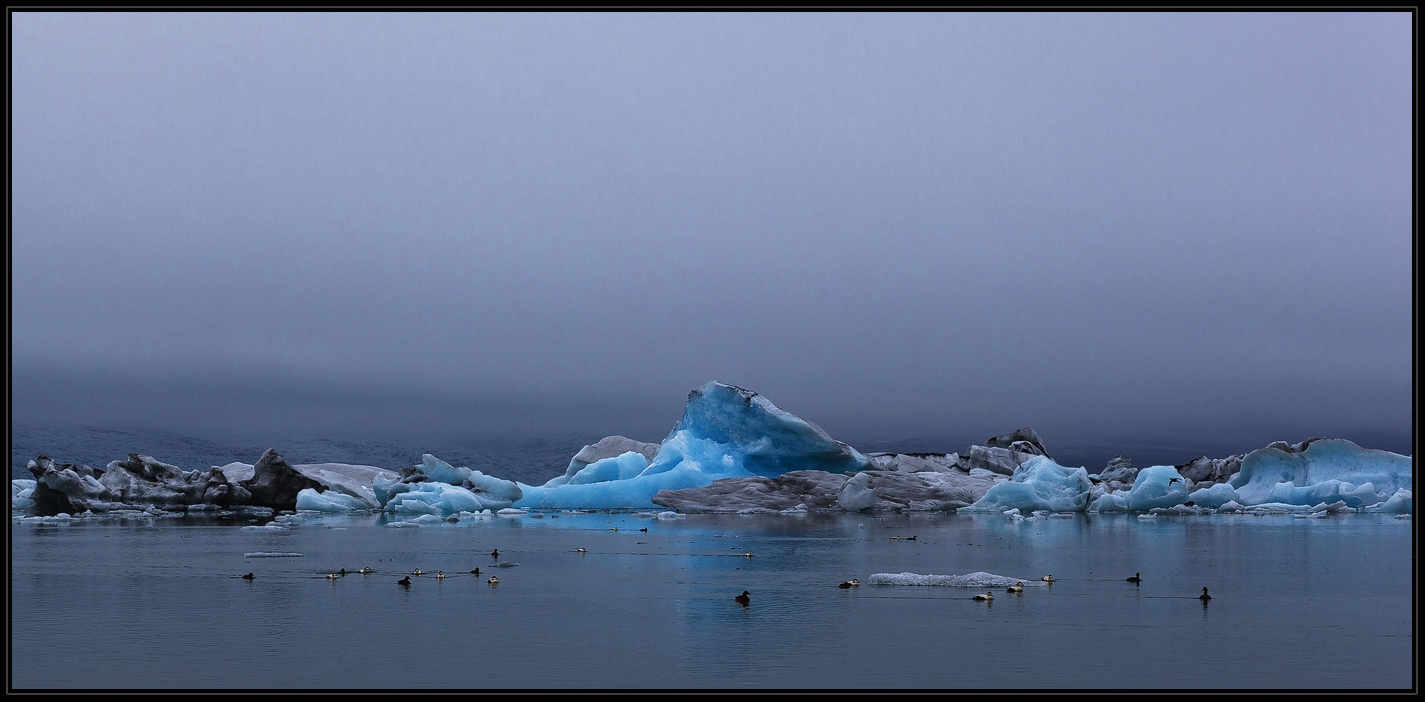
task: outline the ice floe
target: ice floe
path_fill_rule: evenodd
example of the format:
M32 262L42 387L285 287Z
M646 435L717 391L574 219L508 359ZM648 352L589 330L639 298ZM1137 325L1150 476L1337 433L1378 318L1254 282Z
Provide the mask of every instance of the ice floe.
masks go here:
M1026 587L1046 586L1047 583L1037 578L1022 578L999 575L981 571L961 575L946 575L920 574L908 572L898 573L876 573L869 576L867 582L872 585L931 586L973 588L1004 587L1022 584Z

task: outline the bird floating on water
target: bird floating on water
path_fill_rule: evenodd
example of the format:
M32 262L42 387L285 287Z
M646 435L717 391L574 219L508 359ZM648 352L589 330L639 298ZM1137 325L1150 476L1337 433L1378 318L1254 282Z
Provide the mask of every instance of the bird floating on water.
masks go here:
M745 606L750 604L750 592L745 591L741 594L734 597L735 601Z
M406 587L409 587L411 583L410 576L406 576L396 582L399 584Z
M1054 577L1051 575L1046 575L1040 579L1045 582L1050 583L1054 582Z
M1202 590L1202 594L1197 598L1205 603L1212 598L1208 593L1208 588L1204 587Z
M254 574L251 572L240 577L243 579L248 580L253 580L255 576L254 575Z
M499 554L498 549L496 549L492 551L490 555L495 558L499 558Z
M912 536L905 539L907 541L916 541L917 537L913 534Z
M1135 575L1130 577L1126 578L1126 581L1137 584L1141 582L1140 573L1135 573Z
M487 580L488 584L492 585L496 585L500 582L498 577L492 576Z
M838 587L844 589L855 587L859 587L859 580L854 578L850 580L840 583Z
M974 595L972 599L976 601L992 601L993 597L992 592L987 592L982 595Z
M1024 588L1023 583L1018 581L1015 585L1007 587L1007 592L1014 593L1022 593Z
M363 567L359 572L364 575L372 573L374 571L369 567Z
M579 547L581 548L576 549L576 552L581 553L586 553L587 549L583 547Z
M328 580L335 580L341 577L341 576L335 573L331 573L326 576Z
M476 575L478 575L477 576L481 574L480 568L476 567L476 568L468 572L471 574Z
M644 527L639 530L641 532L646 532L648 531L648 527Z
M418 576L422 575L424 573L418 568L417 568L413 570L412 574Z
M750 552L747 552L742 555L745 557L750 558L754 557L754 554Z
M438 571L436 575L436 579L441 580L445 578L443 571Z

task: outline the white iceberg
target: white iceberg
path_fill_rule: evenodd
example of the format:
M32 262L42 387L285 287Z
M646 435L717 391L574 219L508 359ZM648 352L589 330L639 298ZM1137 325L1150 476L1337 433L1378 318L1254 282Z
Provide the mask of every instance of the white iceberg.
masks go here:
M12 510L22 510L29 509L35 506L35 501L31 498L36 486L36 481L27 479L12 479L12 489L11 506Z
M982 498L963 510L974 512L1002 512L1013 508L1026 511L1045 510L1052 512L1081 512L1087 508L1089 495L1093 488L1085 468L1069 468L1062 466L1045 456L1034 456L1016 468L1010 480L991 486Z
M871 508L877 503L878 496L875 490L868 487L869 481L869 474L862 472L854 476L843 485L837 496L837 502L840 507L848 511L858 511Z

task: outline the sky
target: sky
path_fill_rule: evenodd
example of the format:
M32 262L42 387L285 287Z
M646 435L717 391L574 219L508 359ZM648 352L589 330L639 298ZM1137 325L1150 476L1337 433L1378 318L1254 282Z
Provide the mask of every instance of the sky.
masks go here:
M750 389L852 444L948 445L1030 426L1055 446L1145 446L1222 455L1323 435L1413 455L1413 18L1411 13L885 14L11 13L11 399L14 424L386 437L580 434L660 440L677 420L689 391L712 379Z

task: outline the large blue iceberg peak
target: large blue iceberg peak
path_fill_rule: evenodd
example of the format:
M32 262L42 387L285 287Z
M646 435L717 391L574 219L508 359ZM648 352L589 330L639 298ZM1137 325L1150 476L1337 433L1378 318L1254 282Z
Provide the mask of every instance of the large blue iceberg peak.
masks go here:
M657 508L651 499L660 491L703 487L718 479L754 476L776 477L795 470L860 471L870 466L867 458L851 447L836 441L819 427L782 410L755 392L713 381L692 392L682 418L659 447L650 464L643 466L644 457L636 450L597 460L572 472L539 487L522 485L523 496L514 506L532 508Z
M664 443L682 433L729 447L731 456L749 473L774 478L791 470L859 471L869 467L868 459L853 448L832 438L818 426L779 408L757 393L738 387L712 381L691 392L683 415ZM673 467L660 451L649 470L653 472Z

